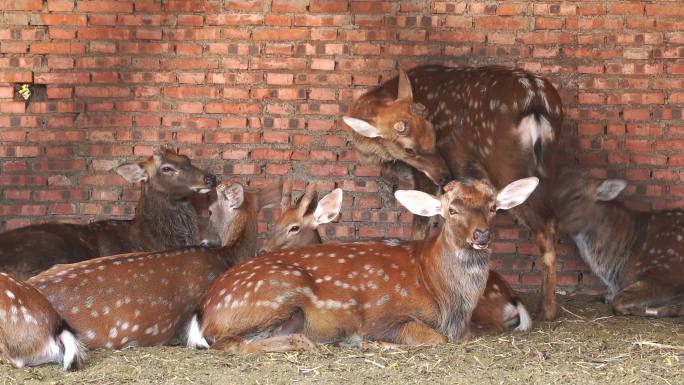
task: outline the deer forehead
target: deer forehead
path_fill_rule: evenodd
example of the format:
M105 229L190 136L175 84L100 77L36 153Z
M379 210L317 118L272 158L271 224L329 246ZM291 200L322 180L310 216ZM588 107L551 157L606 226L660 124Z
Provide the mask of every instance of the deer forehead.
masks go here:
M484 208L494 203L495 196L494 191L492 188L484 184L477 183L469 184L458 183L449 191L443 195L444 202L445 202L449 205L454 204L474 208Z

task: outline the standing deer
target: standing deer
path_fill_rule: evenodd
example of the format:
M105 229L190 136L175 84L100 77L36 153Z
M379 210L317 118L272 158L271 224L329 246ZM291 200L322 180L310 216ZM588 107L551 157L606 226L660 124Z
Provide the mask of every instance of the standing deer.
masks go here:
M253 255L256 251L258 210L262 207L278 203L280 186L270 186L258 192L246 192L241 184L220 184L217 188L217 201L210 206L213 221L217 214L233 218L219 235L220 249L194 247L158 252L135 253L104 257L67 265L58 265L26 281L43 293L62 316L79 334L88 348L123 348L129 346L150 346L168 343L188 320L197 306L200 297L213 281L231 266ZM213 240L202 243L211 244Z
M65 321L59 316L50 303L42 294L29 284L18 281L5 273L0 273L0 351L4 359L17 368L28 366L33 366L51 362L62 363L64 370L76 370L81 367L85 358L85 351L83 346Z
M405 72L363 95L351 105L351 117L344 116L345 123L352 128L351 138L358 151L376 161L400 160L415 168L416 188L424 192L433 189L431 181L439 185L446 177L488 179L495 188L500 188L517 179L532 176L538 176L543 183L525 204L512 211L513 215L530 228L541 251L544 273L540 311L545 320L554 318L557 310L555 294L556 275L554 238L556 227L550 200L550 188L554 174L554 156L563 117L560 97L554 87L548 80L519 69L510 70L502 67L454 68L436 65L425 65ZM425 222L414 216L413 239L421 239L426 229Z
M462 338L467 333L470 316L485 286L488 269L489 224L498 209L509 209L523 202L539 183L535 177L513 182L497 194L491 185L484 181L451 182L445 188L445 194L438 198L419 191L397 191L395 195L400 202L415 214L428 216L441 215L446 220L439 235L428 240L401 243L396 241L311 245L295 250L273 252L250 260L231 269L218 279L202 297L199 311L190 323L187 344L192 347L213 347L241 353L311 348L314 342L368 339L407 344L434 344Z
M566 170L558 178L557 187L554 191L554 200L560 230L572 236L582 258L607 287L607 299L617 314L663 317L684 316L684 230L684 212L677 210L648 213L631 210L614 200L626 186L626 181L609 179L601 181L593 180L584 173Z
M322 198L317 204L314 210L311 206L315 201L316 183L310 183L299 201L293 207L291 203L291 183L286 182L283 189L280 216L274 225L274 233L262 247L262 253L283 249L283 250L294 249L311 244L321 244L322 242L317 230L319 225L333 220L340 212L343 192L339 188L334 190ZM505 279L497 273L490 270L485 289L472 314L470 328L474 335L500 333L512 329L526 331L531 328L532 323L526 308Z
M163 250L198 244L198 216L188 198L196 193L206 193L216 186L216 177L203 171L192 165L188 157L167 150L158 153L143 162L123 164L116 169L117 173L130 183L142 182L142 191L134 218L130 220L105 220L82 225L54 223L33 225L0 234L0 270L13 272L17 278L24 279L59 263L72 263L97 257L128 252Z

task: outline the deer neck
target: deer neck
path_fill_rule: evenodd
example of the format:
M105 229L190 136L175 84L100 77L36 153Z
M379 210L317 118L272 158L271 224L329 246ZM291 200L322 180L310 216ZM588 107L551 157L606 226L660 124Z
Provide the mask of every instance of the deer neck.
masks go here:
M579 231L571 235L583 260L589 265L591 269L608 287L608 298L609 302L625 285L624 270L636 244L645 236L640 230L646 226L644 217L625 208L622 204L615 202L609 202L602 206L593 221L587 221L585 226Z
M152 250L163 250L198 244L198 219L195 210L190 202L186 199L177 199L170 195L154 190L143 182L141 196L137 207L133 224L142 239L147 239L152 245Z
M467 329L467 324L480 296L486 285L488 270L489 250L474 250L455 237L446 226L439 234L426 242L422 251L419 265L422 278L435 300L438 308L437 329L452 340L456 340L462 336Z
M224 245L219 250L220 254L230 267L255 256L257 251L258 233L258 213L259 209L256 197L252 194L245 194L245 201L236 216L223 240Z

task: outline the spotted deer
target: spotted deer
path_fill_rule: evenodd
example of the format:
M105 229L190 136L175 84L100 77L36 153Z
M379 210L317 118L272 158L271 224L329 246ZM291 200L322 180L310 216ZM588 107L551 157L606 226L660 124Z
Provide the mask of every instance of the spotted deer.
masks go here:
M546 319L554 319L557 309L555 294L556 276L554 239L556 228L550 201L550 187L553 183L557 142L563 118L561 100L554 86L547 80L523 70L500 67L454 68L437 65L424 65L405 72L363 95L352 103L349 116L342 118L351 129L351 139L358 151L369 159L382 162L399 160L413 167L416 189L423 191L431 191L447 177L488 179L495 188L501 188L514 180L531 176L540 177L541 185L525 204L513 210L512 214L531 229L541 252L544 275L542 287L541 315ZM413 239L422 239L427 229L425 221L414 216Z
M0 273L0 351L4 359L13 366L17 368L40 365L46 363L61 363L64 370L75 370L80 369L85 358L85 349L66 322L58 314L47 299L37 290L29 284L17 280L5 273Z
M396 191L396 197L406 208L419 215L441 215L446 222L437 236L424 241L401 242L395 241L308 245L298 249L272 252L250 260L228 271L209 288L200 301L200 309L190 323L187 344L192 347L211 347L239 353L288 350L314 347L313 342L354 341L367 340L409 344L434 344L462 338L466 335L468 320L485 286L488 270L489 223L498 209L509 209L523 202L536 187L538 180L534 177L513 182L497 194L491 185L484 181L455 181L445 186L445 194L437 197L418 191Z
M156 153L145 161L122 164L115 171L130 183L142 182L141 193L134 219L130 220L104 220L82 225L76 224L52 223L33 225L0 234L0 270L12 272L17 278L24 279L59 263L72 263L97 257L137 251L153 251L170 249L198 244L198 216L188 198L196 193L208 193L216 184L216 177L192 165L189 158L169 150Z
M110 348L119 349L131 346L152 346L168 343L185 325L195 309L202 294L216 278L234 264L254 255L257 247L257 213L260 208L279 203L280 186L269 186L257 192L246 191L240 183L220 184L217 188L217 201L210 206L214 218L221 213L232 218L218 235L219 249L193 247L157 252L133 253L98 258L74 264L58 265L26 281L43 293L62 316L78 333L88 348ZM211 235L206 244L212 244L215 233Z
M273 234L262 247L262 253L275 251L280 249L285 250L296 249L303 246L322 243L317 227L321 224L330 222L340 213L343 191L339 188L334 190L322 198L313 209L312 205L316 202L316 182L310 183L298 202L292 205L291 190L291 185L289 181L284 185L281 206L281 214L274 224L274 230ZM493 271L489 271L486 287L473 312L470 325L470 331L475 335L492 333L499 333L512 329L523 331L529 330L533 324L526 308L505 279L499 274Z
M663 317L684 316L684 226L684 212L679 210L652 212L643 212L632 210L615 200L626 186L626 181L611 179L600 181L591 178L585 173L565 169L560 175L553 195L559 223L559 229L572 237L582 258L607 287L606 298L617 314Z

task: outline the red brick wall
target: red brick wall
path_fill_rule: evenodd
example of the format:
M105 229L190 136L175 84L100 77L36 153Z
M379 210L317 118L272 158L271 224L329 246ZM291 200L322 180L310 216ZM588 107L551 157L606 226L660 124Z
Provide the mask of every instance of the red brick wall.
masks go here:
M378 178L379 168L356 163L356 153L347 146L340 119L352 96L396 73L396 68L422 62L478 65L494 63L519 66L546 75L561 89L567 117L563 133L581 166L594 169L597 174L624 177L631 181L627 195L648 209L683 205L684 185L679 175L682 166L684 83L684 4L674 1L642 2L604 1L533 2L349 1L312 0L136 1L3 0L0 18L0 215L5 229L45 220L85 221L96 217L131 216L137 191L108 170L123 160L145 156L160 142L181 150L215 172L258 182L291 172L303 179L325 179L322 189L331 189L335 182L347 191L342 221L325 230L338 238L405 235L410 216L395 206L390 194L391 186ZM531 287L541 281L534 247L524 231L503 220L497 235L495 267L519 284ZM597 288L595 279L575 256L573 246L561 244L560 283L573 290ZM47 85L47 100L25 103L14 99L13 84L25 82Z

